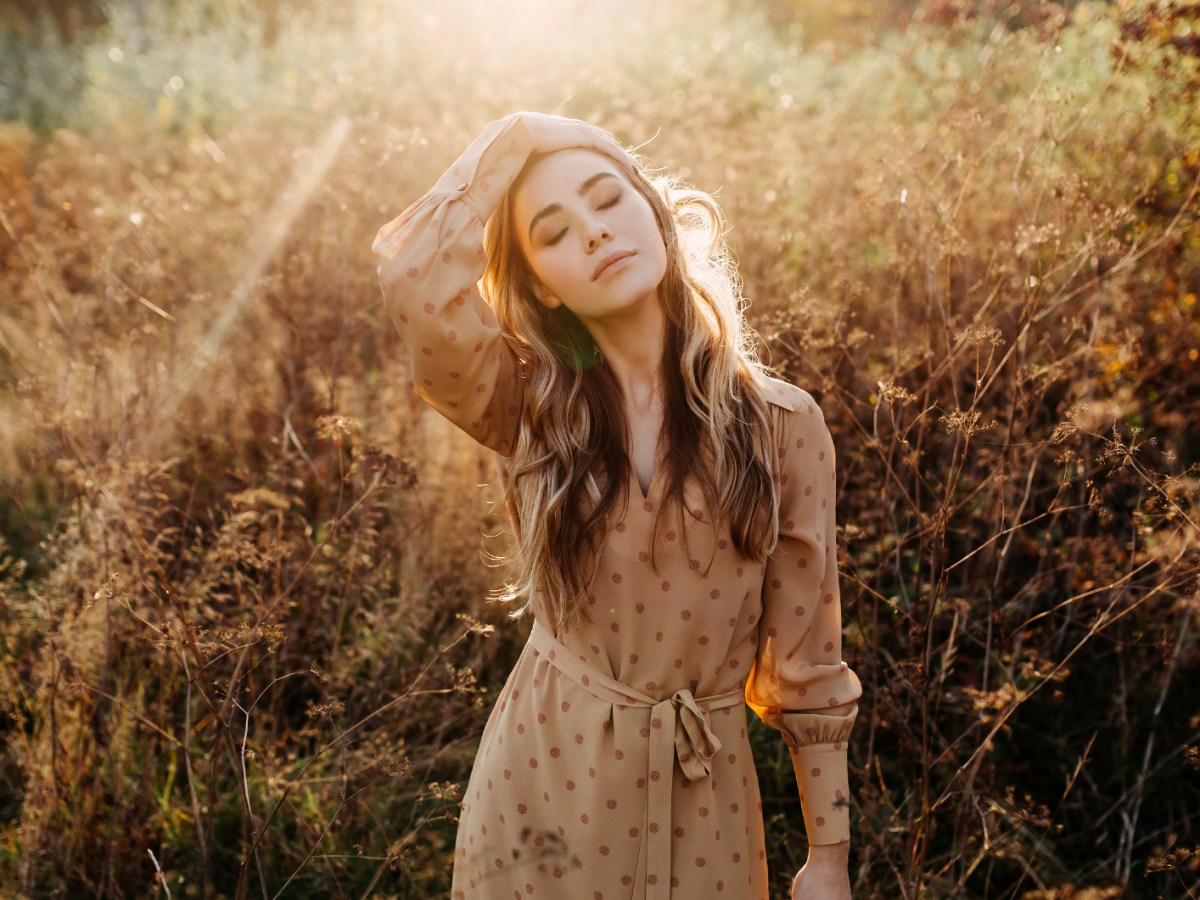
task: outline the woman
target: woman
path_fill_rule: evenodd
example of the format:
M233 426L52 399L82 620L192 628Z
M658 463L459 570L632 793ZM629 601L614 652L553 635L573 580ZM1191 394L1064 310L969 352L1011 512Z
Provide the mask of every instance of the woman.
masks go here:
M374 244L389 310L412 355L416 388L434 408L502 457L507 505L519 538L518 576L510 591L534 616L532 633L489 718L463 802L453 872L453 898L766 898L768 889L761 806L742 706L784 734L796 771L811 851L792 888L794 898L849 898L846 740L857 709L860 684L842 660L835 548L833 445L817 405L805 391L767 376L755 361L743 326L736 279L723 253L716 207L706 195L652 183L610 134L574 119L520 112L489 125L428 193L381 230Z

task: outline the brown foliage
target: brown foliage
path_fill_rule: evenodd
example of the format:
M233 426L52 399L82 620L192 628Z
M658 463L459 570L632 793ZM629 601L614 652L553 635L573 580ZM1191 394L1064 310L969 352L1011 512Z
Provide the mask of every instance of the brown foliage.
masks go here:
M438 12L366 4L336 28L285 28L270 55L233 32L217 65L205 33L158 41L142 63L105 41L91 49L85 86L43 131L2 129L0 481L7 497L0 526L0 784L2 892L127 896L167 885L174 893L433 896L446 887L454 810L489 703L520 643L520 629L481 601L496 580L477 561L501 524L489 460L418 403L379 301L369 241L379 223L422 192L487 119L518 107L556 109L601 123L632 145L663 129L643 151L704 189L719 189L755 320L776 368L818 395L838 441L847 656L867 687L850 757L857 782L856 896L1101 897L1195 894L1198 718L1186 686L1197 679L1200 252L1193 56L1159 26L1175 7L1138 4L1025 7L1015 19L982 7L932 26L933 3L906 29L811 49L721 6L632 8L620 19L564 7L559 38L494 40L503 16L458 2ZM755 730L775 882L781 891L800 860L798 806L782 741Z

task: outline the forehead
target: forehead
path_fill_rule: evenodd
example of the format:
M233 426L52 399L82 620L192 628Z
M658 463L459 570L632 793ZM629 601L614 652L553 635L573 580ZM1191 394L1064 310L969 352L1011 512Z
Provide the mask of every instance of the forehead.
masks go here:
M614 174L624 183L626 179L618 163L600 152L583 148L572 148L552 152L535 160L522 172L513 196L513 212L518 225L528 222L539 210L552 203L564 204L577 197L577 191L583 182L600 172ZM600 183L606 183L609 179L602 179Z

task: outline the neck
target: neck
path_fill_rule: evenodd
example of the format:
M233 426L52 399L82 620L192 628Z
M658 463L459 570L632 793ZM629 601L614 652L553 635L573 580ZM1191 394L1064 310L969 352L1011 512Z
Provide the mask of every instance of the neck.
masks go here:
M626 313L601 319L583 320L619 384L627 403L637 410L649 409L658 397L661 378L666 321L657 295Z

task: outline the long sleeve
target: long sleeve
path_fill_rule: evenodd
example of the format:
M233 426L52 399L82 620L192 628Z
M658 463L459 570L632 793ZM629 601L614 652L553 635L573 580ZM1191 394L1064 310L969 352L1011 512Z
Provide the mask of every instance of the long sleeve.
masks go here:
M841 616L836 554L834 446L820 410L810 394L776 381L777 402L784 406L779 431L780 530L778 543L766 566L757 655L746 689L747 702L764 723L781 731L789 748L800 791L806 830L811 844L834 844L849 838L847 740L857 713L861 683L841 658Z
M517 360L501 334L500 324L476 287L485 267L483 225L519 172L534 146L519 118L511 117L490 123L428 193L379 230L372 248L383 259L378 272L387 308L411 356L415 388L432 407L484 445L506 455L512 451L523 398L523 380Z

